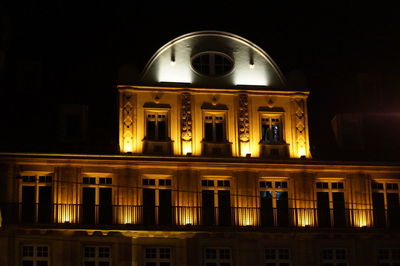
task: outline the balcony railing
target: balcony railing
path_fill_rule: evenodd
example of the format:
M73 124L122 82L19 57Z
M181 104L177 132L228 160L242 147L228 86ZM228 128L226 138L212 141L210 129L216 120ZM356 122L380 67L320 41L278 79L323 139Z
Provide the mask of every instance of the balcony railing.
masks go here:
M34 204L12 203L4 203L0 205L4 224L62 224L97 225L130 225L153 226L233 226L276 227L392 227L400 226L400 213L389 210L384 210L378 220L376 213L371 209L346 209L340 213L332 209L328 210L321 210L314 208L277 208L265 209L253 207L232 207L228 208L184 206L159 206L147 207L131 205L92 205L70 204Z

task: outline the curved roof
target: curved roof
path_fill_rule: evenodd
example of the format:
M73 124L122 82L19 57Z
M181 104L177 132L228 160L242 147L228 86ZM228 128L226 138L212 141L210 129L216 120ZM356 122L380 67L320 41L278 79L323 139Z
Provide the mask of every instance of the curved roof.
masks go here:
M162 83L182 83L187 84L192 87L217 87L226 88L234 86L261 86L276 89L282 89L286 88L286 82L284 77L275 63L265 51L253 43L239 36L230 33L219 31L200 31L183 35L169 42L159 49L152 57L147 64L142 75L142 82L148 85L159 85ZM234 69L227 74L220 76L209 76L201 74L194 70L191 63L192 59L198 54L207 52L218 53L222 53L232 59Z

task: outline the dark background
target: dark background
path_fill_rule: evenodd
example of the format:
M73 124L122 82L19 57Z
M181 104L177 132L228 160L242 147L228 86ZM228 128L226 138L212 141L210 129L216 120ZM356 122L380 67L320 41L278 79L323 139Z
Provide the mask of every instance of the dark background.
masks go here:
M397 160L400 145L397 139L400 132L400 53L399 20L395 8L390 6L345 4L303 5L287 5L267 2L263 3L226 1L181 3L166 3L150 2L146 4L116 1L111 2L98 1L94 4L58 0L49 4L41 1L8 2L0 4L0 52L0 118L2 122L0 137L0 151L39 152L114 153L118 151L118 107L117 96L118 70L125 65L133 65L141 71L156 50L167 42L185 33L202 30L219 30L234 33L247 39L264 49L274 60L287 78L301 80L300 84L310 90L309 107L309 122L312 154L315 159L356 160ZM355 114L363 122L360 130L350 128L347 132L355 139L362 139L362 145L341 145L335 136L331 121L338 114ZM70 107L84 111L88 126L82 138L66 139L62 132L65 110Z

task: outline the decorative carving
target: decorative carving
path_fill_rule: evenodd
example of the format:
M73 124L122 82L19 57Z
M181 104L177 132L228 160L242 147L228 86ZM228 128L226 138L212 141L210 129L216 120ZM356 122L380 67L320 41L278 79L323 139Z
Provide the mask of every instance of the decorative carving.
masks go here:
M133 144L134 134L134 126L136 123L136 112L135 95L131 93L123 93L121 100L121 115L122 115L121 119L122 125L121 124L122 134L121 133L122 139L123 151L132 151L134 143Z
M249 118L248 98L248 94L240 94L239 97L239 126L238 124L239 132L239 138L241 142L248 142L250 137Z
M295 120L296 136L296 140L299 152L300 151L306 151L306 134L305 129L306 131L305 119L305 115L304 117L305 111L305 106L304 99L300 98L297 98L293 100L293 101L295 105Z
M274 104L274 100L271 98L269 98L267 102L267 106L270 108L273 108Z
M192 139L192 124L191 103L191 94L189 93L184 93L180 96L182 97L181 108L181 138L185 141L191 141Z

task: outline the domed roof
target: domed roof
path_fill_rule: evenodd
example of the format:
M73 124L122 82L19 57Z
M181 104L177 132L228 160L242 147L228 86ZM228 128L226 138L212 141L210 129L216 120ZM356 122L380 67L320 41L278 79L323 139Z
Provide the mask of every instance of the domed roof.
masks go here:
M251 42L241 37L230 33L218 31L200 31L183 35L171 41L163 46L155 53L147 64L142 75L142 82L147 85L160 85L166 83L186 84L192 87L205 87L228 88L236 86L260 86L267 87L271 89L282 89L286 88L286 81L278 67L265 51Z

